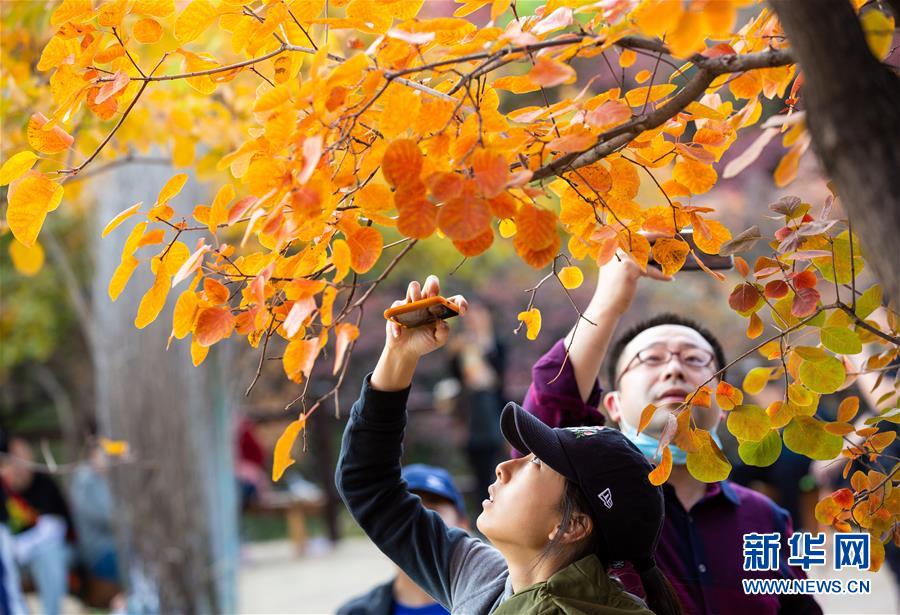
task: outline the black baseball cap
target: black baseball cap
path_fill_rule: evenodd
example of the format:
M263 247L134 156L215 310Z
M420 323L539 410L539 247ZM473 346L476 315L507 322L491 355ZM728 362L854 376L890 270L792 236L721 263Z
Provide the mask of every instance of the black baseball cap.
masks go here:
M532 453L551 468L578 486L591 509L586 512L593 518L595 529L602 533L601 559L611 564L623 560L631 561L638 570L648 569L655 565L654 555L664 519L664 504L662 488L651 485L648 476L653 467L636 446L617 430L600 426L551 428L515 403L509 402L501 414L501 429L505 438L512 446L525 454Z

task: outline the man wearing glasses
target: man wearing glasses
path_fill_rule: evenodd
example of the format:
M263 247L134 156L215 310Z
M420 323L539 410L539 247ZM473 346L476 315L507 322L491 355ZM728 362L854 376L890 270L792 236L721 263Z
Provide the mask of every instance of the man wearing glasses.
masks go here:
M599 271L597 287L582 320L535 365L524 407L552 426L601 425L604 419L598 408L601 403L626 436L648 457L655 461L660 436L671 413L687 395L727 364L720 344L706 328L670 313L643 322L624 333L610 349L609 345L620 317L630 308L640 277L663 281L671 279L650 266L645 273L626 255L621 253ZM674 586L685 613L822 613L812 597L801 595L746 595L741 582L742 578L806 578L801 570L787 566L788 538L793 531L789 514L763 495L730 482L703 483L687 473L685 452L670 444L674 467L665 486L666 516L656 556L657 564ZM743 534L779 532L781 538L777 570L762 572L743 571ZM711 408L692 407L694 425L715 434L722 413L713 400ZM624 567L617 575L629 591L643 595L637 575ZM642 410L651 402L659 408L647 427L638 435L637 428ZM609 354L608 380L614 389L603 394L597 380L605 355ZM708 383L714 391L717 378Z

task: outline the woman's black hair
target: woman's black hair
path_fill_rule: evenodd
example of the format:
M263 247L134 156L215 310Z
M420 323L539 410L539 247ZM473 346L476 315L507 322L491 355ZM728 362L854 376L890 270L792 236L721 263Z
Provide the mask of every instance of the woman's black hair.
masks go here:
M562 516L559 529L538 557L538 562L550 558L561 558L568 547L561 540L575 522L576 513L589 514L590 509L583 493L575 482L566 479L566 488L559 504L559 510ZM682 615L683 611L679 600L670 582L655 564L642 570L635 569L641 579L644 589L648 608L658 615ZM602 532L595 526L593 530L563 561L565 566L592 554L596 555L607 570L610 564L603 540Z

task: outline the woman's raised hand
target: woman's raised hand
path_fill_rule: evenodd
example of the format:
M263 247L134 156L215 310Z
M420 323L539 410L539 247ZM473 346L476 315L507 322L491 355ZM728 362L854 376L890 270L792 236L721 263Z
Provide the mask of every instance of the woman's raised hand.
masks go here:
M385 349L394 352L416 359L441 347L446 343L449 333L449 325L443 320L436 321L416 328L406 328L389 321L386 325L386 338ZM435 275L429 275L423 284L413 281L409 283L405 299L393 302L392 307L440 295L440 281ZM463 295L456 295L447 299L458 306L460 315L464 315L469 306Z

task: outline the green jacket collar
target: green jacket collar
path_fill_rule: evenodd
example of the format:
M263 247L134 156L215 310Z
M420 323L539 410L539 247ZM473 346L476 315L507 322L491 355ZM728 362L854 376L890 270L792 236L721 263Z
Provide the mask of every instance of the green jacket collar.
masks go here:
M514 594L500 605L494 614L501 615L550 613L568 615L653 615L640 599L626 592L620 583L610 578L600 561L594 554L573 563L557 572L546 581L535 584Z

